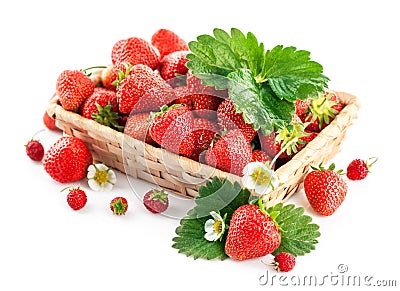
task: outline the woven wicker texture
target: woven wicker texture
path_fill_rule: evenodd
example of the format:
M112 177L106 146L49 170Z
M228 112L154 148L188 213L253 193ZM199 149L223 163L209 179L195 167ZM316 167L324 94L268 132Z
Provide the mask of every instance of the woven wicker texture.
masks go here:
M204 184L214 176L240 182L240 177L216 169L175 154L163 149L154 147L143 142L132 138L124 134L85 118L76 113L65 110L60 106L56 95L50 102L47 108L48 113L56 119L56 125L62 129L65 135L74 136L82 139L91 151L94 159L135 178L141 179L157 185L171 192L190 197L196 197L199 187ZM327 162L339 152L341 143L345 137L347 128L351 125L357 116L357 112L360 106L357 98L351 94L335 91L346 106L324 130L288 162L276 170L280 182L279 186L265 198L271 204L282 202L301 189L304 178L311 165L316 165ZM95 83L99 83L98 75L93 76Z

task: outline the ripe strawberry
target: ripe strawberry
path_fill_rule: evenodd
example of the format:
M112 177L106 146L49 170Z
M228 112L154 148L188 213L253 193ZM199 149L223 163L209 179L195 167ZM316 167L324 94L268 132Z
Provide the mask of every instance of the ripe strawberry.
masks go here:
M43 117L43 123L49 130L56 131L61 131L61 129L56 126L56 122L54 118L52 118L45 110Z
M169 54L164 57L163 58L161 62L160 69L160 73L162 78L166 80L168 80L180 75L184 75L187 73L188 69L185 65L187 61L186 56L189 51L177 51Z
M194 112L193 112L197 117L212 120L216 120L217 118L217 111L218 107L220 104L224 99L220 98L216 96L203 94L193 94L188 97L192 99L193 108Z
M101 82L104 88L108 89L109 90L116 91L116 87L113 83L117 80L118 80L119 75L118 72L118 68L116 67L112 64L111 64L106 67L108 68L103 69L101 75Z
M157 74L147 66L143 65L135 65L130 70L129 74L124 77L117 88L117 98L119 105L119 112L126 114L130 114L132 110L135 112L146 112L158 110L162 105L166 104L175 99L173 90L171 86Z
M114 215L125 215L126 212L128 208L128 203L125 197L116 197L112 199L110 203L110 208Z
M26 154L34 161L40 161L43 159L44 153L44 148L42 144L37 140L32 139L25 145L26 149Z
M218 124L219 124L221 130L225 130L240 129L246 138L250 142L256 136L256 132L251 124L246 123L241 113L237 113L234 107L234 103L229 99L225 99L224 101L219 104L217 111Z
M194 126L194 118L190 110L184 105L175 104L170 106L163 106L159 112L155 114L150 124L150 129L149 127L150 134L153 140L163 147L173 152L187 156L191 154L194 148L194 137L192 133Z
M243 168L251 161L252 157L252 150L250 144L243 134L240 129L234 129L229 131L223 136L213 143L213 144L207 151L205 157L206 163L223 171L234 174L239 176L243 176Z
M295 114L299 116L303 115L304 113L308 108L310 104L311 100L309 99L303 100L297 99L295 102Z
M144 142L151 145L155 145L156 144L152 139L149 132L150 120L150 113L136 113L138 114L133 114L129 116L127 121L125 125L124 133L131 137Z
M286 252L284 252L277 254L274 258L274 262L275 268L279 273L279 271L283 272L287 272L291 271L294 267L296 262L296 258L291 254Z
M178 35L171 31L166 29L158 29L152 36L151 41L152 45L156 47L160 53L160 57L161 59L165 56L173 52L180 51L187 51L188 49L187 43L181 38Z
M371 166L377 161L377 158L370 158L366 160L358 159L353 160L348 166L346 176L351 180L361 180L365 178L367 178L366 177L370 171Z
M235 260L244 260L264 256L274 251L279 247L281 240L280 232L275 223L268 215L264 214L258 206L249 204L241 206L235 210L232 216L229 227L225 247L225 251L228 256Z
M271 162L272 160L269 155L265 152L261 150L253 150L252 155L251 163L252 162L263 162L261 163Z
M64 136L57 140L45 154L43 162L45 171L55 180L61 183L64 183L77 181L86 177L87 169L93 162L92 154L80 138Z
M328 169L324 169L321 165L319 169L315 168L311 172L306 175L304 182L304 190L309 203L316 212L322 215L328 216L332 215L345 199L347 192L347 185L338 172L334 172L334 163Z
M60 103L65 110L75 111L76 112L86 99L89 96L93 93L94 89L94 83L83 71L75 70L64 70L59 76L57 80L56 86L56 90L58 95L60 99Z
M83 104L80 109L81 115L86 118L95 120L97 122L103 125L111 127L118 130L122 130L122 127L117 123L120 118L118 114L118 108L117 97L115 92L101 87L97 87L92 95L87 98Z
M146 65L152 69L156 69L159 65L160 61L160 56L158 51L149 43L145 40L137 37L133 37L123 40L121 40L114 44L111 55L112 57L112 62L114 66L123 71L126 65L134 66L140 64Z
M200 118L194 118L194 129L192 133L194 136L194 147L193 152L188 157L198 162L200 159L200 155L209 148L215 137L219 133L218 124L214 123L209 120Z
M154 189L149 191L145 194L143 199L143 203L146 209L153 213L159 213L163 212L168 208L169 204L168 194L163 190L156 190Z
M174 93L176 97L176 99L171 103L176 104L182 104L188 107L190 109L188 110L193 110L193 103L192 96L186 86L182 86L178 87L175 87L174 89Z
M69 188L69 192L67 196L67 202L70 207L74 210L79 210L83 208L86 205L87 201L87 196L85 192L81 189L79 187L75 188L71 187L68 187L62 190L63 191Z
M311 100L308 109L301 115L299 115L303 122L311 123L307 126L307 130L315 132L319 132L327 126L343 108L343 104L341 102L339 98L335 93L331 92L326 92L325 94L321 95L317 98Z
M207 95L216 96L224 99L228 98L228 91L226 90L219 90L215 89L215 87L202 84L202 83L201 79L191 73L191 71L188 71L186 75L186 79L187 87L192 94L203 94Z

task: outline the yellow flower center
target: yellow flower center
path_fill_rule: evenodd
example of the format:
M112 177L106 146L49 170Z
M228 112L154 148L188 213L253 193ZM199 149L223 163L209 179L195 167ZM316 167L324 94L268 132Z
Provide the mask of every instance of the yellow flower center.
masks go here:
M260 165L254 172L252 175L257 184L269 184L270 182L271 177L270 176Z
M93 179L99 184L103 184L107 182L108 180L108 172L106 171L101 171L97 170L95 174Z
M222 222L218 220L219 221L215 221L213 227L214 227L214 231L217 233L221 233L222 231Z

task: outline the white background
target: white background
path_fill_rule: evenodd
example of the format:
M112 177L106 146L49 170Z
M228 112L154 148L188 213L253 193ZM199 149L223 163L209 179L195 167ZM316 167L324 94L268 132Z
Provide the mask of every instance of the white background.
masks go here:
M188 41L200 34L211 34L214 27L226 29L236 27L245 32L252 31L269 49L280 43L311 51L311 57L323 65L325 74L330 77L330 88L358 95L362 104L359 117L349 131L341 151L333 161L344 169L352 159L378 156L379 160L365 181L349 182L348 197L332 217L317 216L309 206L302 190L288 201L304 207L320 226L322 235L315 251L298 259L296 267L288 276L302 277L314 275L319 277L337 275L339 263L349 266L346 275L372 276L371 285L378 279L396 280L399 287L398 262L398 215L399 211L398 156L399 61L398 32L400 25L396 1L244 1L240 2L207 1L153 1L11 1L1 4L0 21L1 37L0 70L2 111L1 166L0 227L0 290L130 290L164 288L178 290L264 289L292 283L289 277L282 283L269 281L266 286L260 286L259 278L267 272L271 276L277 274L258 259L243 262L192 260L170 247L179 221L147 212L136 197L125 176L119 173L117 185L111 193L90 192L84 180L80 184L88 193L88 204L82 211L74 212L66 205L65 194L59 191L65 186L53 181L44 171L40 163L31 162L25 155L24 143L36 132L44 128L41 119L48 101L55 89L55 81L62 70L109 64L112 45L120 39L136 35L147 39L159 28L171 29ZM115 195L127 196L130 208L124 217L113 216L107 205ZM37 134L47 149L59 136L47 130ZM133 185L135 190L143 194L151 186L138 182ZM333 288L330 279L325 279L324 288Z

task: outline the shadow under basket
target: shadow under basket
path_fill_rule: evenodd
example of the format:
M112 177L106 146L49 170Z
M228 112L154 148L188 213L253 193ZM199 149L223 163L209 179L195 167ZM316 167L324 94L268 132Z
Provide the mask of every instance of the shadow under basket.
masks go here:
M131 176L157 185L170 192L175 193L191 198L196 197L200 186L204 185L215 176L241 183L241 178L187 158L153 146L132 138L123 133L117 131L86 118L76 113L64 110L59 103L58 96L55 96L48 105L47 110L48 114L55 118L57 126L63 130L64 135L77 137L83 140L92 153L94 161L103 163ZM270 205L283 202L303 187L303 180L311 165L317 165L328 162L340 151L340 146L345 137L347 129L357 117L357 112L360 106L357 97L347 93L334 91L345 105L343 109L327 127L319 133L317 137L309 143L289 161L276 170L280 182L278 187L268 196Z

